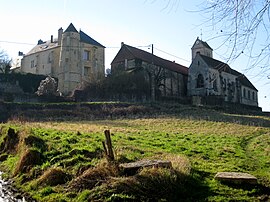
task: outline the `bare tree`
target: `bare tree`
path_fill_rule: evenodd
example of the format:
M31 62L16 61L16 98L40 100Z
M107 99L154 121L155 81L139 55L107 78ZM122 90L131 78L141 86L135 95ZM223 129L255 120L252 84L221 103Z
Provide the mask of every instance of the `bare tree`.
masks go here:
M0 53L0 73L8 73L10 72L11 64L11 60L10 60L5 52L6 51L1 50Z
M270 1L268 0L205 0L201 12L206 13L208 17L208 23L210 22L214 29L218 30L219 34L214 37L220 37L223 41L221 45L227 45L229 51L228 60L236 59L242 54L249 57L250 61L250 68L256 67L260 66L264 74L269 71L270 49Z

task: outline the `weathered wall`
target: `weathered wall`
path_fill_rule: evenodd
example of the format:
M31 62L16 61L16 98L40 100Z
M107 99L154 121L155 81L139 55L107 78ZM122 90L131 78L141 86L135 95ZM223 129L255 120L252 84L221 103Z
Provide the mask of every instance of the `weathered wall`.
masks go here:
M83 81L88 82L93 82L104 77L105 73L105 69L104 64L105 63L104 48L91 45L92 44L81 43L81 48L82 48L81 52L88 51L90 56L89 59L90 60L83 60L82 58L82 64L83 68L82 72L83 78L82 76ZM85 66L87 68L91 71L85 72Z
M253 106L258 106L258 98L257 91L256 91L253 89L249 88L245 86L241 86L241 94L240 103Z
M42 75L50 75L56 78L59 65L59 60L60 48L59 46L55 48L42 49L44 50L38 52L27 55L23 57L22 62L21 68L20 72L27 73L37 74Z
M199 57L196 57L192 62L192 63L190 66L188 76L188 85L187 83L188 89L188 95L191 96L206 96L207 94L207 89L211 88L209 85L209 81L208 83L206 79L209 77L209 69L205 62ZM197 87L197 79L199 75L199 74L203 76L204 84L204 86L202 87Z

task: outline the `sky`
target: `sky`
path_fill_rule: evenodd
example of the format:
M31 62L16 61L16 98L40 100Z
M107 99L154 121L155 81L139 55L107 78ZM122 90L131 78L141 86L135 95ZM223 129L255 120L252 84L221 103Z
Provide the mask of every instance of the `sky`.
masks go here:
M61 27L65 30L71 22L79 30L81 30L106 47L105 52L105 68L110 68L110 64L120 48L121 42L151 52L151 44L153 44L154 50L154 54L168 60L175 61L175 62L188 67L191 63L191 48L197 37L208 43L213 49L213 54L214 58L225 62L224 57L228 54L226 47L222 46L218 38L219 33L214 26L204 23L207 18L204 13L198 12L202 7L203 0L194 0L190 1L184 0L23 0L0 0L1 9L0 16L1 21L0 36L0 50L4 50L11 58L16 59L19 51L26 53L37 43L39 39L46 40L50 40L51 35L57 37L58 29ZM247 56L243 55L235 61L229 62L230 67L245 74L259 91L258 95L259 105L265 111L270 111L270 81L265 74L261 73L260 67L250 69Z

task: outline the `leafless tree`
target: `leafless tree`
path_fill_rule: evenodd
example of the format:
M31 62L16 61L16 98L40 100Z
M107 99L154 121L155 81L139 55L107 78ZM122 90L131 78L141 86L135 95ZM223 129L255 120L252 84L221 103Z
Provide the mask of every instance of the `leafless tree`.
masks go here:
M214 29L218 31L218 35L214 36L222 39L220 46L227 46L229 51L227 57L228 60L232 60L237 58L243 54L249 58L249 68L256 68L261 67L257 70L259 74L269 74L270 68L269 64L270 60L270 0L205 0L201 12L207 15L208 22Z
M206 18L201 22L205 29L211 27L211 36L208 40L219 38L221 41L220 46L215 49L227 47L227 52L226 57L227 61L236 59L243 54L249 58L249 69L258 68L258 76L263 74L270 78L270 4L270 0L202 0L197 2L199 7L193 8ZM178 8L180 0L165 0L165 7L162 9L171 10L173 6ZM157 0L145 0L153 3Z
M11 64L11 60L10 60L5 52L6 51L0 50L0 73L8 73L10 72Z

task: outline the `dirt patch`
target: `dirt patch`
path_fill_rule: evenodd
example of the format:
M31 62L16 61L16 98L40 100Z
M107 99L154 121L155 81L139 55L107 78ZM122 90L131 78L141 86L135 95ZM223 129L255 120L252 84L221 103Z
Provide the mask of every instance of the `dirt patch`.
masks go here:
M4 137L2 142L0 146L0 152L3 153L5 152L10 153L14 153L16 151L16 147L19 142L19 137L18 132L14 132L16 131L12 128L9 128L7 132L5 137Z
M61 185L59 184L64 184L69 181L71 180L71 175L68 174L61 169L59 168L51 168L45 172L44 173L39 179L38 182L38 184L43 185L52 186Z
M40 152L34 149L27 149L21 156L21 157L16 167L15 172L14 174L17 175L19 173L24 173L29 172L32 167L36 165L38 165L42 163L42 156Z

